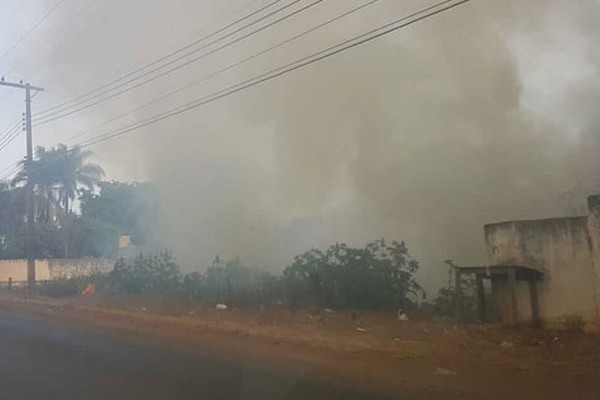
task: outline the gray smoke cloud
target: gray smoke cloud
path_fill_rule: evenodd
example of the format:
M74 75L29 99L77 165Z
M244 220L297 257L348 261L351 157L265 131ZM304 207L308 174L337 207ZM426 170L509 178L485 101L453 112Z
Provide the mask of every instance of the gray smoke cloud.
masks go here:
M358 245L379 237L406 241L412 254L422 261L421 281L431 292L446 280L441 260L451 258L462 264L485 263L482 224L501 220L562 215L584 198L559 196L569 190L581 195L600 190L598 117L596 110L599 90L598 1L474 1L470 4L295 73L148 129L121 141L119 146L100 145L97 155L123 171L132 166L158 185L166 208L168 242L188 269L205 268L217 253L222 258L239 256L249 264L275 270L283 268L299 252L340 242ZM424 6L424 1L383 2L362 18L350 20L290 49L278 52L194 93L204 93L343 39L393 17ZM226 53L215 65L224 65L291 34L288 24ZM290 25L299 29L319 14L313 14ZM335 11L347 2L329 2L328 8ZM189 74L206 73L204 67L196 67ZM185 83L186 76L172 79ZM207 2L196 6L208 10Z

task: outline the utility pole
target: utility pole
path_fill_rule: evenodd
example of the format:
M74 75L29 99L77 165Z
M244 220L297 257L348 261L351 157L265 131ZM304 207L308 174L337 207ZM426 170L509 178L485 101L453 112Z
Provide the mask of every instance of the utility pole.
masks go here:
M28 294L33 294L35 288L36 276L35 266L34 229L34 187L31 174L32 169L33 155L32 121L31 110L31 91L39 92L44 90L44 88L32 86L28 83L19 82L19 83L6 82L3 76L0 81L0 85L17 88L25 90L25 119L26 141L26 153L25 170L27 174L26 195L26 203L27 227L25 243L25 249L27 261L27 274Z

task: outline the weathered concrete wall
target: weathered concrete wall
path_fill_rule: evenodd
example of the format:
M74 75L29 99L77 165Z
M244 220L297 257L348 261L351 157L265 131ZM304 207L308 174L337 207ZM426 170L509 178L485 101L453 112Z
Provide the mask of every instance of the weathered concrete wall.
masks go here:
M550 319L570 315L579 315L585 318L590 318L598 315L598 300L597 296L598 282L594 268L594 254L588 226L588 216L550 219L505 222L485 226L485 240L490 265L518 265L538 269L545 274L543 280L538 283L540 314L542 318ZM517 319L526 320L532 318L529 303L529 293L525 285L520 284L517 290L520 314ZM510 297L507 282L500 281L497 285L499 311L501 316L507 316L506 311L510 305Z
M95 272L107 273L113 270L115 261L108 259L84 258L82 259L62 259L40 260L36 260L36 279L40 281L54 279L87 276ZM0 282L8 282L9 278L12 278L13 282L25 282L27 279L27 260L0 260Z
M27 260L0 260L0 282L8 282L10 277L14 283L27 281ZM48 260L36 260L36 278L39 280L46 280L50 279L50 274L48 266Z
M512 305L510 289L507 280L494 280L492 284L492 307L496 307L493 311L493 316L501 321L509 321L512 314ZM516 317L516 321L527 321L532 319L532 314L528 282L516 281L515 288L517 296L517 301L518 313Z
M110 259L86 258L80 259L51 259L48 263L49 273L50 279L64 278L69 279L69 278L87 276L93 273L106 273L111 272L115 264L115 261Z
M596 298L600 299L600 195L597 195L588 197L588 207L589 211L588 222L588 230L591 242L592 250L592 268L594 279L596 283L595 288L596 292L595 293Z

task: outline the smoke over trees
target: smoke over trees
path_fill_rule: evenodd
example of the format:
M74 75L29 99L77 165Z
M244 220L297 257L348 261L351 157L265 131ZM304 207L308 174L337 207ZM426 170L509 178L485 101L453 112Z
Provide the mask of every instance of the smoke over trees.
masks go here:
M98 158L123 174L155 181L166 210L165 231L179 259L189 270L209 263L217 253L229 258L239 255L250 264L279 268L300 252L332 242L362 243L373 237L403 238L423 264L419 273L428 287L441 285L440 260L451 258L463 263L483 263L482 224L499 220L551 216L576 207L563 207L557 199L563 193L574 189L586 194L600 189L597 105L599 56L598 2L519 0L496 2L482 0L288 76L143 130L135 135L97 147ZM136 61L183 38L200 16L210 22L225 12L214 2L184 1L188 11L186 20L168 6L143 11L173 27L170 31L129 33L130 25L117 25L102 37L87 37L85 45L74 36L72 46L89 55L88 67L106 75L107 60L96 58L94 44L121 43L110 53L119 58L134 50ZM207 93L336 42L419 8L423 3L412 1L382 2L362 15L311 36L294 47L286 48L165 102L170 105ZM130 108L162 93L169 87L185 83L289 36L320 17L315 10L263 34L160 84L134 93L111 107ZM319 13L339 13L340 2L331 2ZM133 115L131 123L161 109L157 107ZM65 81L73 80L73 73L66 67L60 71ZM106 116L112 109L108 107L87 117Z

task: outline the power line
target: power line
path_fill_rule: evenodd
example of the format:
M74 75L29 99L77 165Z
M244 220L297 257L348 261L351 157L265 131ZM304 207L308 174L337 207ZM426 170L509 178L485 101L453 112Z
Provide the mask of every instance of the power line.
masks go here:
M275 25L320 3L325 0L315 0L307 5L284 16L266 25L238 38L231 42L225 44L199 56L158 74L134 85L126 88L93 102L67 112L63 112L74 106L67 107L65 110L59 110L34 120L38 126L46 124L92 107L98 104L135 89L175 71L225 48L230 46L257 33ZM124 85L158 70L163 67L159 67L137 78L135 78L123 84ZM79 104L81 104L100 95L95 96ZM107 92L117 89L118 88L109 89ZM302 0L295 0L294 3L300 1ZM56 114L58 116L51 117Z
M19 162L15 162L17 163L12 164L7 168L6 168L1 172L0 181L6 180L19 171L21 166Z
M12 163L0 171L0 176L1 176L9 170L14 168L17 164L18 163Z
M462 0L454 2L450 0L446 0L425 8L365 33L285 65L214 93L200 98L147 119L138 123L129 125L117 130L110 131L80 143L79 147L87 147L128 133L138 129L199 107L286 74L366 43L425 19L449 10L466 3L472 0Z
M155 68L139 76L129 80L117 87L108 89L81 102L65 108L40 117L36 120L38 125L42 125L65 117L92 107L103 102L128 92L169 74L219 51L258 33L292 17L306 10L319 4L325 0L315 0L307 5L263 26L219 47L213 49L194 58L184 62L134 85L126 88L78 108L67 111L68 109L84 103L88 101L101 96L158 71L166 66L182 59L202 48L207 47L221 40L220 38L200 48L182 56L163 65ZM268 17L302 0L294 0L293 2L264 17ZM249 26L263 19L262 18L248 25ZM245 28L243 27L234 32L235 33ZM51 116L58 114L55 118Z
M191 83L180 87L157 98L133 109L109 119L101 124L65 139L66 142L80 137L99 128L158 102L198 84L206 81L256 58L292 42L313 32L361 10L379 1L380 0L371 0L325 21L288 39L278 43L228 66L218 70Z
M75 15L60 28L54 31L50 36L56 36L59 32L63 30L64 26L70 24L99 1L97 0L93 0L87 4ZM93 26L96 27L101 24L105 24L108 19L112 18L121 11L133 2L121 2L121 6L114 12L105 16L100 20L95 20ZM48 66L48 61L52 58L57 57L58 52L54 52L43 57L29 73L33 74L39 70L43 66ZM227 14L227 18L237 15L242 12L244 12L249 8L250 4L261 3L264 0L251 0L253 1L248 1L234 11ZM13 72L16 68L22 64L22 63L16 64L7 72L3 75L5 76ZM221 18L215 23L210 24L211 27L219 24L225 20L225 18ZM198 34L197 30L195 36L199 35ZM3 101L0 98L0 103Z
M275 0L249 14L242 17L213 32L191 42L159 58L120 77L82 94L70 100L48 108L36 113L36 116L44 114L57 109L64 108L67 104L76 103L80 100L92 94L102 90L126 79L159 63L204 41L209 39L247 19L251 18L265 10L282 1L283 0ZM294 4L301 0L295 0L286 6L275 11L276 13ZM261 20L257 20L241 28L243 29ZM230 36L238 32L239 30L219 39L221 40ZM273 12L262 18L263 19L273 14ZM195 51L200 50L207 46L205 46ZM209 45L214 43L212 41ZM184 57L188 55L187 53Z
M16 126L18 127L12 131L10 136L8 137L0 143L0 152L4 150L5 148L17 138L21 132L20 126Z
M59 28L55 30L47 36L45 38L46 42L50 38L57 35L57 34L74 21L99 1L100 0L92 0L86 4L73 15L69 20L62 24ZM18 67L23 63L23 59L21 59L20 62L16 63L9 69L3 73L4 77L10 74ZM54 52L40 61L33 70L29 71L30 75L36 72L46 59L55 54Z
M54 5L23 35L19 38L0 56L0 60L4 59L7 55L11 53L14 48L22 43L26 39L56 10L59 6L63 4L65 0L58 0Z
M21 124L21 120L17 120L17 121L7 127L0 138L0 143L8 136L12 133L13 130Z
M302 58L275 69L208 95L156 115L141 122L129 125L106 133L78 144L82 147L87 147L102 141L107 140L171 117L212 102L288 73L368 42L402 28L470 1L471 0L462 0L439 9L435 9L454 0L445 0L372 30L308 56ZM401 22L414 17L414 19L396 26Z
M8 130L7 130L5 134L4 133L1 139L0 137L0 146L14 134L14 132L19 130L20 128L19 123L16 124L15 124Z

